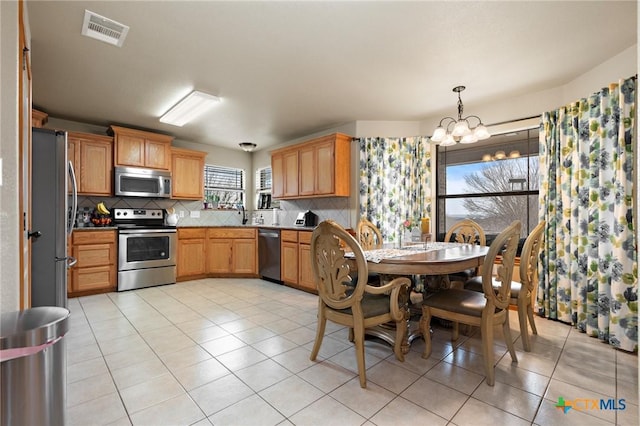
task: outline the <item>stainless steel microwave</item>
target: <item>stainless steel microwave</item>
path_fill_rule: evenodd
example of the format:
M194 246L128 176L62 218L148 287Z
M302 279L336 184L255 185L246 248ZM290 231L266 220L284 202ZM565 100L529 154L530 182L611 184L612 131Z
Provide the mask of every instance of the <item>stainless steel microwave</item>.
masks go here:
M114 192L116 196L159 198L170 198L171 194L171 175L169 171L130 167L115 167L115 190Z

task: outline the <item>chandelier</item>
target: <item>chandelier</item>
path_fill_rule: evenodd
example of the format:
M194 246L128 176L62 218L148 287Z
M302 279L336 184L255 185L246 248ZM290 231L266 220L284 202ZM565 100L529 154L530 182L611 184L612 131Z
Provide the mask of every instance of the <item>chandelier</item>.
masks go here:
M462 117L464 107L459 93L465 90L465 86L455 86L452 90L458 94L458 118L457 120L452 117L446 117L441 120L437 128L435 129L431 140L435 142L439 142L441 146L451 146L457 143L468 144L478 142L476 141L486 139L491 136L479 117L475 115L471 115L466 117ZM471 127L469 119L474 119L478 121L476 127Z

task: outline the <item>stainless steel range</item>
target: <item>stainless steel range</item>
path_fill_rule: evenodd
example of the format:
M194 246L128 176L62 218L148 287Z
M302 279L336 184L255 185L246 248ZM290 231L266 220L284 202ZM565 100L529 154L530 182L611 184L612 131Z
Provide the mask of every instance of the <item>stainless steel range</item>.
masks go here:
M118 228L118 291L122 291L172 283L176 283L176 268L177 234L176 228L164 224L163 209L126 209L114 208L113 212L114 222Z

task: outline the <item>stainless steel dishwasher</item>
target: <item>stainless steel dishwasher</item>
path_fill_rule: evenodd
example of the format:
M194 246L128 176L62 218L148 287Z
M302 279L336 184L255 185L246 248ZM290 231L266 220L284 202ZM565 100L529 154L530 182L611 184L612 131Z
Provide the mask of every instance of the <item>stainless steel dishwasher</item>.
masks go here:
M281 279L280 250L281 252L280 241L281 241L280 230L274 229L258 228L259 260L259 273L261 278L275 282L282 283Z

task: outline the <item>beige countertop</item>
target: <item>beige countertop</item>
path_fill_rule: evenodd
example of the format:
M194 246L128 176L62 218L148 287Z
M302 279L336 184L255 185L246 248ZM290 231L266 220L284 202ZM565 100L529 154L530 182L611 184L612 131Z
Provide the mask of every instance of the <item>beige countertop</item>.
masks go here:
M290 230L309 231L313 231L315 228L315 226L311 227L287 226L260 225L249 224L242 225L185 225L184 226L178 225L177 227L178 229L183 228L254 228L271 229Z

